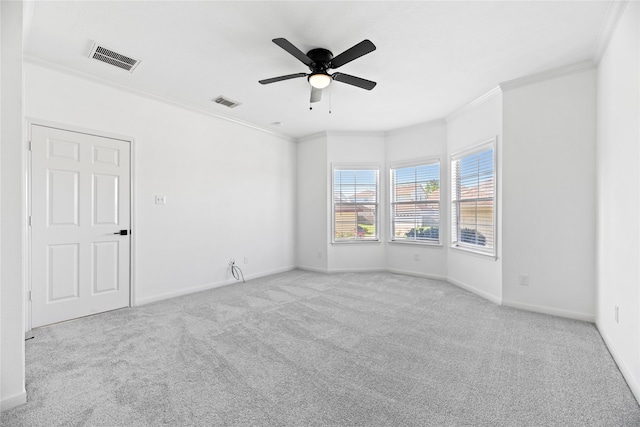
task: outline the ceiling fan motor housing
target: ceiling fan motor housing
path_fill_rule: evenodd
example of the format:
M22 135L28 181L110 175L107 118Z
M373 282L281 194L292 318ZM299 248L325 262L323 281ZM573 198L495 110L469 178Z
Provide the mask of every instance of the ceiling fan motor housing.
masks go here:
M329 50L321 48L317 48L309 51L307 55L313 62L309 66L312 73L326 73L327 69L329 69L333 58L333 54Z

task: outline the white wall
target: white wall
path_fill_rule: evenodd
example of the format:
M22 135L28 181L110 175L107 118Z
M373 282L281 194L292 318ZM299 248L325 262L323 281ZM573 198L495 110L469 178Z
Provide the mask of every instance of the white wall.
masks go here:
M497 226L496 235L497 259L473 254L449 247L447 247L447 269L449 281L497 303L501 303L502 297L502 247L501 242L502 214L501 210L502 166L502 98L500 90L494 90L479 102L475 102L467 108L447 118L448 154L450 155L478 144L497 137L496 157L497 163ZM449 231L450 223L450 217L443 224Z
M328 267L327 261L328 251L328 237L330 233L328 214L327 200L325 196L328 192L327 171L327 135L323 133L300 141L297 145L297 264L299 268L317 271L326 272Z
M640 67L640 5L636 2L629 2L599 66L597 80L598 113L597 130L597 326L637 399L640 400L640 177L640 95L639 91ZM615 322L614 309L619 306L619 323Z
M228 269L228 260L234 258L248 278L295 268L295 179L296 147L292 141L228 121L182 108L27 62L25 66L26 111L27 117L127 136L135 138L134 204L135 272L136 303L142 303L233 282ZM167 195L167 205L154 205L154 195Z
M298 143L298 240L298 266L305 269L329 272L385 270L385 238L386 204L385 188L386 182L384 169L385 161L385 141L383 133L344 132L325 132L303 138ZM363 242L331 243L332 223L332 164L350 164L354 165L369 164L380 167L379 236L380 242Z
M2 172L0 187L0 309L1 313L0 320L0 407L5 410L25 402L26 398L24 379L24 349L23 246L24 220L23 209L24 201L23 194L24 182L22 174L23 161L23 104L22 55L22 2L11 2L1 1L0 6L1 51L0 58L0 90L2 94L0 108L1 133L0 138L0 168Z
M503 156L502 203L503 303L540 312L593 321L595 312L595 193L596 75L595 68L522 86L503 89ZM519 275L529 275L529 286L519 285Z
M385 139L385 156L386 162L385 177L390 164L418 159L440 158L441 186L440 190L441 198L441 246L395 242L388 242L386 249L386 266L388 270L395 272L447 280L447 252L446 248L449 241L449 234L445 225L449 214L448 183L447 132L447 126L444 119L406 128L388 132ZM389 240L389 223L384 226ZM387 186L385 194L390 195L390 190ZM419 260L415 261L415 254L418 254Z
M337 163L365 163L380 166L379 232L380 242L334 243L329 245L328 254L328 269L333 272L342 271L385 270L385 247L384 243L386 236L384 225L387 217L385 208L387 199L384 189L386 185L386 176L384 172L385 146L384 133L373 133L327 132L327 161L326 170L327 188L331 188L332 174L332 164ZM334 194L330 191L325 195L328 205L328 220L331 221L331 199ZM331 241L330 232L326 237ZM328 231L331 231L331 224L329 223Z

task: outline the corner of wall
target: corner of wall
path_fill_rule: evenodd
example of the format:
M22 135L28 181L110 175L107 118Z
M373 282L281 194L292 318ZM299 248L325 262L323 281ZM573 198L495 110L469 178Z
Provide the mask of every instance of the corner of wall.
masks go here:
M640 204L640 174L637 169L640 161L640 76L640 4L636 2L627 2L623 10L618 10L615 25L601 55L597 73L596 207L597 211L596 228L598 236L596 250L596 326L616 363L636 398L640 403L640 292L638 287L640 268L637 261L640 254L640 221L637 215ZM620 235L630 236L620 240Z
M466 283L451 277L447 277L446 281L454 285L466 290L479 296L498 305L502 305L503 301L501 296L493 294L473 285Z
M23 149L24 111L22 69L22 40L23 2L4 2L0 3L0 89L2 93L1 101L0 120L2 124L0 140L2 180L0 190L1 221L0 226L0 248L1 266L0 271L1 315L0 342L1 356L0 373L1 377L0 398L2 409L7 409L25 402L24 321L24 273L25 263L23 250L26 228L23 207L26 203L24 175L23 170L24 164Z
M596 320L595 324L598 331L611 355L619 369L637 401L640 403L640 381L634 376L632 371L611 338L601 326L600 322Z
M3 397L0 403L0 411L6 411L14 408L24 404L27 402L27 395L25 389L21 392L8 397Z

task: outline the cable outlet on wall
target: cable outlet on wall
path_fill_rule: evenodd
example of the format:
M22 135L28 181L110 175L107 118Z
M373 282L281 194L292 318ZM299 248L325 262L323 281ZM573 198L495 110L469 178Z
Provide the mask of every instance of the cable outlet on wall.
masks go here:
M318 251L317 253L317 257L321 259L322 257L322 251Z
M420 259L420 254L418 253L414 253L414 261L419 261Z
M529 286L529 276L526 274L520 274L518 280L519 285L524 286Z
M166 196L164 195L156 195L155 198L155 204L158 205L165 205L166 203Z

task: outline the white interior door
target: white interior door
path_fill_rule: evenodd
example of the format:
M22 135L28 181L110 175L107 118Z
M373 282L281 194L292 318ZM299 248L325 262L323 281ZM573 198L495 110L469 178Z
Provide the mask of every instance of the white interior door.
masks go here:
M32 154L31 205L31 294L32 328L114 309L130 306L130 142L37 125L33 125L31 147Z

